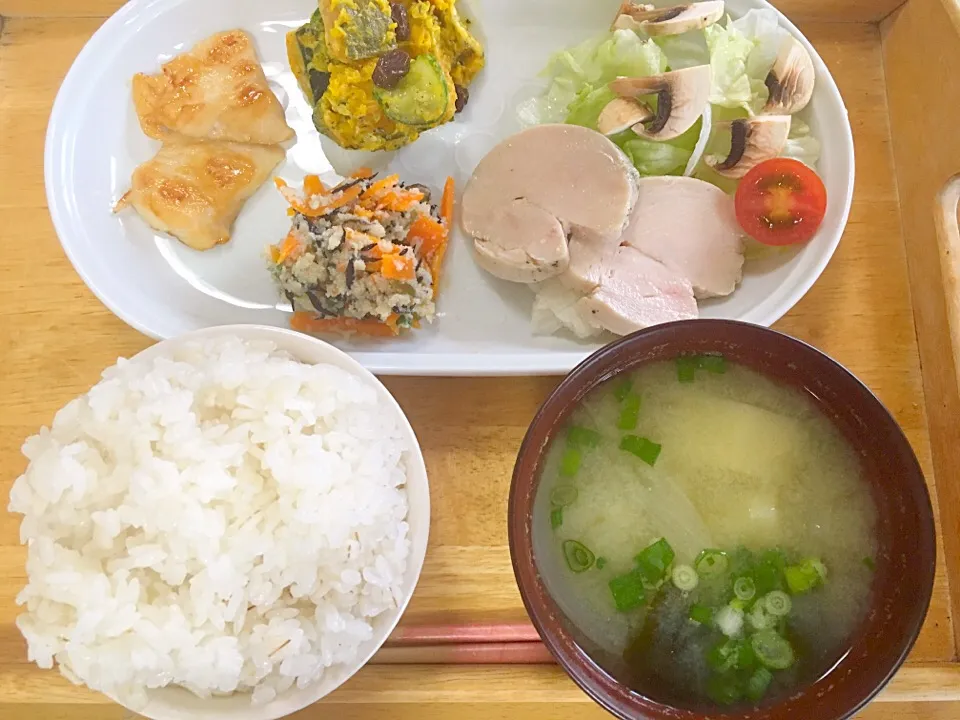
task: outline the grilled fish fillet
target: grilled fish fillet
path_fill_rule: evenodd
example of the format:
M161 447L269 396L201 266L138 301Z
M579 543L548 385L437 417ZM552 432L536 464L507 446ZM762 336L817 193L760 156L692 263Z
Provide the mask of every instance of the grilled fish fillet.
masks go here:
M294 133L286 123L282 106L270 89L256 54L252 39L240 29L214 35L200 42L189 52L178 56L164 65L158 75L137 74L133 80L133 99L143 132L150 137L166 141L179 137L263 144L281 143L292 138Z
M188 144L174 143L164 145L154 158L134 170L130 190L116 206L115 212L132 205L148 224L156 230L169 233L191 248L202 251L229 241L233 223L245 203L271 175L275 167L284 159L285 153L281 147L221 142L204 142Z

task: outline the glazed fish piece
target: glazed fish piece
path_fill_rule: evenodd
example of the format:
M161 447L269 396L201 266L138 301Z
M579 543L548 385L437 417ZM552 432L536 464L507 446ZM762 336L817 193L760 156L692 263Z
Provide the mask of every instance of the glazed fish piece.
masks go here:
M116 212L130 205L156 230L169 233L191 248L202 252L229 241L232 225L244 204L270 176L275 167L283 160L285 153L281 147L218 142L206 142L191 144L167 144L149 161L141 165L134 171L130 190L115 207Z
M161 73L155 75L137 74L133 80L133 99L143 132L150 137L162 140L191 138L262 144L281 143L294 137L294 133L285 121L283 107L270 89L256 54L252 39L240 29L214 35L197 44L194 48L163 65Z

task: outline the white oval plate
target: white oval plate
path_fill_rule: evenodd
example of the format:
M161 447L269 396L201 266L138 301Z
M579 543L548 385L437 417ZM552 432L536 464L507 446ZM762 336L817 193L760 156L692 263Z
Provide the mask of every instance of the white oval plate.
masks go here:
M152 156L158 144L142 134L131 100L131 78L135 72L157 72L160 64L215 32L241 27L254 37L266 74L285 107L288 121L298 134L277 174L296 181L309 172L322 174L363 164L399 171L405 180L440 187L446 175L453 175L461 187L485 151L518 129L514 106L554 52L607 29L620 0L460 0L487 50L487 66L472 87L470 104L454 122L431 131L398 153L349 153L319 137L310 120L310 109L286 63L284 35L304 22L317 4L306 0L132 0L102 26L76 59L56 99L46 139L45 172L48 202L57 232L69 258L90 289L120 318L147 335L163 339L208 326L248 323L286 327L290 315L279 310L264 259L265 247L285 237L289 224L284 203L270 183L245 205L228 244L201 254L151 229L132 211L112 215L112 205L126 190L134 168ZM525 287L495 280L475 267L467 240L458 229L452 238L439 305L441 315L433 325L399 339L336 342L370 370L385 374L446 375L550 374L567 372L606 341L580 342L570 337L533 335L530 318L533 296ZM815 240L787 260L749 263L742 286L730 297L701 304L702 317L737 319L767 326L778 320L807 292L825 268L839 242L850 209L854 174L853 142L846 109L826 66L796 28L783 17L780 23L803 42L813 56L817 72L816 92L805 117L824 146L819 170L831 199L824 223ZM737 17L752 8L770 8L764 0L727 0L728 11Z

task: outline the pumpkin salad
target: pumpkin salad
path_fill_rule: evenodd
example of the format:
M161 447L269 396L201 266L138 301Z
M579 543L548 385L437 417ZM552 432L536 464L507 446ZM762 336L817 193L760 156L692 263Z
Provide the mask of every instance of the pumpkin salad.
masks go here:
M396 174L381 178L364 167L336 186L328 188L317 175L307 175L300 190L278 178L275 182L289 205L292 226L286 238L269 249L269 264L280 293L289 300L294 312L291 324L294 330L315 334L353 334L390 337L432 321L436 314L435 297L452 221L455 182L449 177L439 202L433 205L431 191L423 185L405 185Z

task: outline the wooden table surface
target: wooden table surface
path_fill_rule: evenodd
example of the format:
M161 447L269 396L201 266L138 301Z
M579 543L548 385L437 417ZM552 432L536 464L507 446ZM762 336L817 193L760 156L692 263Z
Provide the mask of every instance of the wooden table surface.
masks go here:
M5 499L13 480L26 466L18 448L25 438L50 421L58 408L94 384L103 368L150 345L150 340L121 323L88 292L61 251L46 208L42 164L44 133L54 95L74 56L121 0L0 0L0 234L0 498ZM849 108L857 146L857 189L849 226L837 255L816 287L777 327L819 347L847 366L874 390L902 424L933 485L930 443L892 157L878 22L900 3L896 0L786 0L778 4L799 24L832 69ZM468 618L523 618L510 566L505 524L507 494L514 455L533 412L557 380L548 378L477 379L390 378L386 382L407 412L423 444L430 474L434 517L427 563L407 621L449 613ZM563 719L605 717L554 666L455 668L367 668L325 702L295 717L349 720L379 717L472 720L513 717ZM15 596L24 582L24 552L18 541L19 517L0 512L0 718L119 720L125 713L102 697L28 664L23 639L15 627ZM943 553L929 617L909 662L885 692L860 717L875 720L960 718L960 682Z

